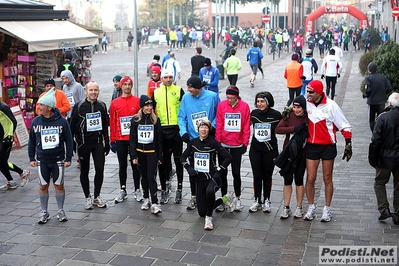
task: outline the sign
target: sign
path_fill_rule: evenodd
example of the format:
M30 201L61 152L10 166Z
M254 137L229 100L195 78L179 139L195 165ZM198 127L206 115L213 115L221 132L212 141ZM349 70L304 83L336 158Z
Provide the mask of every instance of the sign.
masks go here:
M268 15L263 15L262 18L262 22L266 23L270 22L270 16Z
M17 121L17 125L16 130L14 136L14 141L17 149L19 149L28 144L29 136L29 134L25 124L24 118L20 109L19 106L15 106L10 108L14 115Z
M392 16L395 17L399 17L399 7L396 7L392 9Z

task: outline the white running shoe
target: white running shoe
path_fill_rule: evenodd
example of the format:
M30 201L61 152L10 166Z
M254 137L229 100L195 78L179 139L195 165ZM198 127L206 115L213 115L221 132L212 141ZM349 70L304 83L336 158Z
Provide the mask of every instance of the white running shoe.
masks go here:
M234 211L236 207L235 202L234 204L234 200L233 193L231 192L225 195L225 196L227 199L226 203L224 204L229 207L230 211L230 212L234 212Z
M282 214L280 215L280 219L287 219L291 214L292 213L290 208L288 208L284 207L282 211Z
M90 210L93 209L93 202L91 197L90 195L87 199L86 197L85 204L85 208L86 210Z
M197 205L196 198L195 196L191 196L191 197L188 203L187 208L189 210L193 210L195 209Z
M315 210L315 208L308 208L307 212L304 217L304 220L311 221L316 217Z
M323 222L330 222L332 217L331 212L331 211L328 207L328 209L325 207L324 207L322 216L320 221Z
M50 219L50 215L49 212L48 212L44 210L43 209L40 213L40 218L38 222L38 224L43 224L48 223L46 222Z
M240 198L235 198L234 201L235 207L235 211L240 212L242 211L244 207L242 205Z
M271 211L271 203L268 199L266 200L265 201L265 202L262 207L263 212L270 213Z
M142 193L140 189L137 189L133 194L135 199L136 199L137 202L141 202L143 201L143 197Z
M295 211L294 213L294 217L297 218L302 218L304 214L303 210L301 206L297 206Z
M151 204L149 198L144 198L143 205L142 203L141 209L144 210L148 210L151 206Z
M121 189L119 193L115 199L115 203L120 203L124 201L126 198L127 200L127 194L125 190L123 189Z
M99 196L97 196L93 201L93 205L97 206L99 208L105 208L106 206L106 204L104 200Z
M260 204L256 201L255 200L249 209L249 212L257 212L257 211L262 209L261 204Z
M0 190L16 189L18 186L18 184L14 181L7 181L6 184L5 184L1 186L0 185Z
M206 216L205 219L205 224L204 229L207 230L213 230L213 225L212 221L213 219L212 217Z
M152 204L151 207L151 213L155 214L162 213L162 211L159 205L157 204Z
M61 209L61 210L58 211L57 216L57 217L60 222L64 222L68 221L68 218L66 216L65 211Z
M21 183L20 181L20 186L23 187L29 182L30 172L29 170L23 170L23 172L24 173L20 174Z

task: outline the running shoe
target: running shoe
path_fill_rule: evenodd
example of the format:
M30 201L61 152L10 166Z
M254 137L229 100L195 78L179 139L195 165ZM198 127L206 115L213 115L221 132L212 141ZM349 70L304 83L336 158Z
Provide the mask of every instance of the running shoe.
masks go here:
M240 198L235 198L234 201L235 207L235 211L240 212L242 211L244 207L242 205Z
M18 185L15 181L11 180L13 181L7 181L6 184L5 184L1 186L0 185L0 190L4 190L3 191L10 189L15 189L19 186Z
M263 209L262 208L261 204L260 204L256 201L255 200L251 206L250 205L249 212L253 212L253 213L258 211L259 210Z
M320 221L323 222L330 222L332 217L331 212L332 211L328 208L324 207L322 216Z
M225 210L225 204L220 204L222 205L217 206L215 210L217 212L224 212Z
M280 219L285 219L289 218L289 217L292 213L290 208L284 207L280 216Z
M304 214L302 207L303 206L297 206L295 211L294 213L294 217L297 218L302 218Z
M169 190L164 191L166 190L162 191L161 192L161 196L160 203L163 204L167 204L169 200Z
M230 212L234 212L234 211L236 207L235 202L234 204L234 200L233 193L231 192L225 195L225 196L227 199L226 203L224 204L229 207L230 211Z
M106 204L104 200L99 196L97 196L93 201L93 205L97 206L99 208L105 208L106 206Z
M151 207L151 213L155 214L162 213L162 211L159 205L157 204L152 204Z
M196 199L196 197L195 196L191 196L191 198L188 203L187 208L189 210L193 210L195 209L197 204Z
M123 189L121 189L119 193L115 199L115 203L120 203L124 201L126 198L127 200L127 194L125 190Z
M143 197L142 193L140 189L137 189L133 194L133 195L137 202L139 202L143 201Z
M182 191L178 189L176 192L175 198L174 201L175 204L181 204L182 202Z
M87 198L86 199L85 204L85 208L86 210L90 210L93 209L93 202L91 196Z
M47 211L43 210L40 213L40 218L38 222L38 224L43 224L48 223L46 222L50 219L50 215Z
M311 221L316 217L315 210L315 208L308 208L307 212L304 217L304 220Z
M20 174L21 183L20 181L20 186L23 187L29 182L30 172L29 170L23 170L23 172L24 173Z
M213 225L212 221L213 219L212 217L206 216L205 219L205 224L204 229L207 230L213 230Z
M57 217L60 222L64 222L68 221L68 219L65 214L65 211L61 209L61 210L58 211L57 216Z
M141 207L142 210L148 210L151 206L151 204L149 198L144 198L143 203Z
M262 207L263 212L270 213L271 211L271 202L267 199L266 198L265 202Z

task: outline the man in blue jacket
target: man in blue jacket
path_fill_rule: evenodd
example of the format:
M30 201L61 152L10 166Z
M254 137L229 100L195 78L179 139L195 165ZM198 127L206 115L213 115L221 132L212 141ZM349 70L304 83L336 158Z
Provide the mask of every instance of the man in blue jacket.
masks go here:
M209 58L205 58L204 61L204 67L201 68L199 72L199 77L205 84L205 89L208 90L215 92L217 95L219 92L218 84L219 80L219 70L215 67L211 65L211 59Z
M204 119L210 120L214 129L216 125L216 114L217 106L220 100L217 94L209 90L203 90L204 84L199 77L194 75L187 80L187 91L182 98L178 116L178 122L181 136L183 141L187 143L193 139L199 137L198 128L198 123ZM187 209L194 210L196 207L196 195L195 178L190 176L191 198L187 207ZM214 135L214 132L210 132L210 135Z
M51 176L53 179L53 183L56 191L55 196L58 207L57 217L60 222L64 222L68 220L63 209L65 197L64 180L64 167L69 167L71 164L71 160L73 152L73 144L71 132L69 124L62 116L60 112L56 107L54 87L38 100L40 116L36 117L31 124L28 145L28 153L30 161L30 166L34 167L38 167L40 203L42 210L40 214L39 224L44 224L50 219L50 215L48 211L48 203L49 197L48 190Z
M250 66L252 70L251 77L250 81L251 87L254 87L254 82L256 78L256 77L258 66L259 61L263 58L263 55L261 51L258 47L258 43L254 41L253 46L247 53L247 61L249 61Z

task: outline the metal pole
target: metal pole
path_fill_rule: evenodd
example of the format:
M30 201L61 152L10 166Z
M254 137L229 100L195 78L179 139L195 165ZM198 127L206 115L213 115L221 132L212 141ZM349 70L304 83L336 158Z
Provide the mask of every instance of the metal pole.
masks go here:
M121 1L120 7L121 17L121 50L123 50L123 19L124 21L123 14L123 7L122 0Z
M217 40L218 24L218 16L219 12L218 14L219 9L218 11L219 0L216 0L215 5L215 19L214 32L215 38L212 38L212 41L215 42L215 65L216 67L217 53L217 42L216 38Z
M138 30L137 21L137 13L138 15L137 8L137 1L135 0L133 0L134 10L134 24L133 22L134 30L134 38L135 42L134 57L134 91L136 96L139 96L139 92L138 87L139 89L138 78L138 51L137 42L138 44L137 35L137 28Z
M169 12L170 6L169 0L167 0L167 28L169 29L170 28L169 21L169 16L170 10Z

